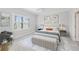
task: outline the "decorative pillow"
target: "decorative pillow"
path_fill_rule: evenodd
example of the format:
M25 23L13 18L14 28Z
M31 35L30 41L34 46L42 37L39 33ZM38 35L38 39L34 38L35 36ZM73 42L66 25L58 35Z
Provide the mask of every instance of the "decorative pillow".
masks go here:
M46 30L52 31L54 29L52 28L46 28Z

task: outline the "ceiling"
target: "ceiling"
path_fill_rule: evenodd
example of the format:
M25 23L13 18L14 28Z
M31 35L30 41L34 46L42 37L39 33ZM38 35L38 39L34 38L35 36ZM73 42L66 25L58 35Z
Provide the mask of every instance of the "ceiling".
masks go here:
M24 8L24 10L26 10L38 15L49 15L58 13L71 10L70 8Z

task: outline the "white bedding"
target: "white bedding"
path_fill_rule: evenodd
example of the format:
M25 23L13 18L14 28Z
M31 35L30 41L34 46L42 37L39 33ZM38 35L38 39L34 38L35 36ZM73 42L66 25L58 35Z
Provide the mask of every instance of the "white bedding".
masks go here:
M41 30L37 30L36 32L44 34L49 34L56 35L60 36L60 33L58 29L56 28L52 28L54 29L50 31L45 29Z
M49 37L59 39L59 36L58 35L54 35L50 34L42 33L35 32L34 35L37 35Z

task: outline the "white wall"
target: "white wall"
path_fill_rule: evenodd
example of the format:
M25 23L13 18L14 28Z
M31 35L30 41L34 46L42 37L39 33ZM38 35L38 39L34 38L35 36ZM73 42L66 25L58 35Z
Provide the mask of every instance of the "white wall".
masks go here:
M75 21L74 16L75 18L74 11L72 9L70 12L70 18L69 25L70 29L69 27L70 36L72 40L75 40Z
M17 38L31 33L35 31L35 25L36 21L35 23L36 19L36 15L31 13L19 8L10 8L12 9L8 8L0 8L0 12L2 12L7 13L11 15L11 19L10 23L11 21L11 26L6 28L1 28L0 30L3 31L4 29L10 31L12 31L14 35L14 38ZM13 27L14 23L14 18L16 15L20 16L18 15L26 16L30 18L30 25L29 30L14 31L13 29L14 25Z
M44 24L44 16L40 15L38 16L37 17L37 25Z
M58 14L59 16L59 24L64 24L66 28L67 32L69 32L69 16L70 12L68 11L66 11Z

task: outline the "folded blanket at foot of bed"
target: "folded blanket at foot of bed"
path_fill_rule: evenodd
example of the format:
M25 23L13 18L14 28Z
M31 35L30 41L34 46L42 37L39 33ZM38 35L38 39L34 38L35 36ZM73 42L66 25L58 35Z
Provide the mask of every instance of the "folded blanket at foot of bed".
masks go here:
M45 33L41 33L35 32L34 35L46 36L47 37L55 38L59 40L59 36L57 35Z
M59 41L55 38L48 37L39 35L33 35L32 38L32 43L40 46L51 50L56 51L58 42Z

